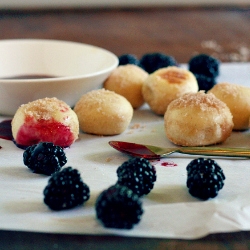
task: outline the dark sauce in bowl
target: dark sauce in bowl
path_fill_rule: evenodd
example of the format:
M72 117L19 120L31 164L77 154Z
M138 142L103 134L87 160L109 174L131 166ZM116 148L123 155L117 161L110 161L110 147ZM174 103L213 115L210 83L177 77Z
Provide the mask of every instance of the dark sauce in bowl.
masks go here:
M0 77L0 79L11 80L17 80L21 79L19 80L32 79L41 79L52 78L56 78L56 76L52 75L44 75L37 74L33 75L21 75L6 77Z

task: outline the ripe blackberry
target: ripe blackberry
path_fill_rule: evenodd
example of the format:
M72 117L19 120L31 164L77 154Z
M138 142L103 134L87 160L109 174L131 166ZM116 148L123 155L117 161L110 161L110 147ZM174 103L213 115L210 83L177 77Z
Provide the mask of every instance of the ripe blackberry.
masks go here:
M44 196L44 203L53 210L58 210L69 209L83 204L89 199L90 195L90 190L88 186L82 181L80 174L77 169L73 169L72 167L68 167L52 175L48 182L48 184L45 188L43 192Z
M193 196L205 200L216 197L218 194L219 190L223 188L224 184L225 176L222 169L220 167L214 160L210 159L199 158L190 162L187 167L187 186L189 189L189 193Z
M161 53L157 52L159 53L150 53L144 54L140 60L140 66L146 71L150 74L159 69L162 68L170 66L176 66L178 65L174 57Z
M135 55L131 54L124 54L120 56L119 57L119 65L125 65L130 64L139 65L139 61L137 57Z
M36 173L42 173L40 174L50 175L60 170L62 166L66 165L67 159L63 149L59 146L55 146L53 143L49 142L41 142L38 144L30 146L24 151L23 156L23 161L25 165Z
M212 88L216 83L216 82L215 78L211 77L208 77L204 75L200 74L194 74L197 80L199 88L199 90L204 90L206 92Z
M216 78L219 74L219 69L220 61L215 58L211 56L204 54L200 54L191 58L188 64L189 64L189 69L192 73L197 74L201 74L211 78Z
M143 213L142 204L139 198L140 197L127 187L116 184L103 191L98 197L95 204L96 214L97 218L101 221L104 226L108 228L131 229L136 224L140 222Z
M154 167L147 159L141 158L133 158L125 162L119 167L118 166L117 173L118 179L117 183L121 185L127 186L129 188L140 197L147 194L152 190L154 186L154 182L156 181L156 171Z

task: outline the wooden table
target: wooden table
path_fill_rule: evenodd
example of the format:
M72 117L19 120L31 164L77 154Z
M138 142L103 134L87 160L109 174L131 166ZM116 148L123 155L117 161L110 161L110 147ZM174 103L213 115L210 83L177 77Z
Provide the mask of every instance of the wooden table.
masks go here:
M249 29L250 17L250 8L219 8L215 9L211 8L166 8L157 9L115 9L97 10L93 9L85 10L33 11L0 12L0 39L19 38L35 38L58 39L74 41L91 44L105 48L119 55L126 53L130 53L134 54L140 58L143 54L151 52L162 52L174 56L179 63L186 63L196 53L205 52L217 56L224 61L243 60L243 53L250 50L250 34ZM246 60L250 60L249 54Z
M91 44L105 48L119 55L127 53L135 54L139 59L144 53L155 52L162 52L174 56L179 63L186 63L195 53L208 53L217 57L222 61L250 61L250 7L212 8L172 8L140 9L101 9L37 11L0 11L0 39L27 38L39 38L68 40ZM250 232L243 232L219 234L213 234L201 239L191 241L171 239L154 239L75 235L46 234L38 233L5 231L1 230L0 235L0 249L34 249L38 250L47 249L89 249L93 250L98 249L142 249L146 250L179 249L204 249L240 249L247 249L250 245Z

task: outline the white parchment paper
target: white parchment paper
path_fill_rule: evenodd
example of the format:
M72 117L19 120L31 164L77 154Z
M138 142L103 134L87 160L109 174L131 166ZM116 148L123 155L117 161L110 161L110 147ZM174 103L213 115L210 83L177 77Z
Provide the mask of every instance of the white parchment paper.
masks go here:
M83 206L65 211L56 212L49 209L43 202L43 190L47 184L49 177L32 173L23 163L23 150L19 149L10 141L0 139L0 191L0 229L55 233L84 234L108 234L130 236L193 239L202 237L211 233L224 232L232 232L242 230L250 230L250 159L214 158L223 169L226 177L225 185L216 198L205 201L200 201L189 194L186 185L186 166L190 161L199 156L193 156L174 154L167 158L157 161L152 161L156 168L157 174L157 180L154 188L148 196L142 198L144 211L141 222L131 230L124 230L106 229L96 220L94 207L95 201L100 192L117 182L116 169L130 157L116 151L107 144L111 140L119 140L163 146L173 146L165 136L163 118L152 113L145 104L141 109L135 111L133 119L128 129L122 135L102 137L80 133L80 139L65 151L68 158L67 166L71 166L79 170L84 181L90 187L91 193L90 200ZM235 64L221 64L221 73L218 81L226 81L250 86L250 63L245 63ZM250 131L234 132L221 147L250 147ZM1 117L2 121L10 117Z

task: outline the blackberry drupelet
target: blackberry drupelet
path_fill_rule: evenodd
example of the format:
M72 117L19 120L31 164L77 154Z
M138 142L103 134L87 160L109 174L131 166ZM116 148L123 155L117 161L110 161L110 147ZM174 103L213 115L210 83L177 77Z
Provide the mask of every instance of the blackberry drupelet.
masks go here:
M210 159L199 158L190 162L187 167L187 186L189 189L189 193L193 196L205 200L216 197L219 191L223 188L224 184L225 176L221 168L214 160Z
M42 173L40 174L50 175L60 170L62 166L66 165L67 159L63 149L59 146L55 146L53 143L47 142L41 142L38 144L30 146L24 151L23 156L23 161L25 165L36 173Z
M211 77L208 77L204 75L200 74L194 74L197 80L199 88L199 90L204 90L206 92L212 88L216 83L216 82L215 78Z
M143 212L142 204L140 200L138 195L134 193L128 187L119 185L120 184L115 184L102 192L98 197L96 201L95 207L96 213L97 218L101 221L104 226L108 228L129 229L133 228L134 225L139 223L141 219Z
M191 58L189 62L188 61L189 69L190 71L195 74L199 74L204 75L211 78L216 78L219 74L219 69L220 61L215 58L211 56L204 54L200 54Z
M140 60L140 66L146 71L150 74L159 69L162 68L170 66L176 66L178 65L174 57L167 55L163 53L155 52L157 53L150 53L144 54Z
M156 181L156 172L155 168L147 159L141 158L133 158L125 162L119 167L118 166L117 173L118 179L117 183L121 185L127 186L129 188L140 197L147 194L152 190L154 186L154 182Z
M88 186L82 181L80 174L77 169L73 169L72 167L67 167L56 173L52 175L48 182L48 184L45 188L43 192L44 196L44 202L50 209L55 210L60 210L69 209L83 204L89 199L90 195L90 190Z
M122 65L133 64L138 66L140 62L136 56L132 54L124 54L120 56L119 57L119 65Z

